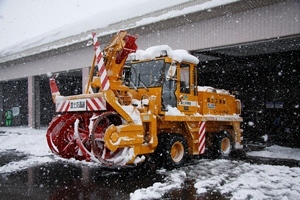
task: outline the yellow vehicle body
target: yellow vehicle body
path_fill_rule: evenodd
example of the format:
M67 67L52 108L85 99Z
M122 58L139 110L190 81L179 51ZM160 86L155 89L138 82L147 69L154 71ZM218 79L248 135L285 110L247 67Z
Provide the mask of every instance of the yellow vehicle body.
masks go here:
M135 153L138 155L153 153L156 147L157 136L161 133L168 133L181 134L186 138L188 145L188 150L190 155L199 155L199 122L206 122L206 135L216 134L222 131L228 132L236 145L237 149L241 146L242 136L240 125L242 118L238 116L241 112L241 106L240 101L226 91L216 89L209 87L204 91L196 87L187 93L180 93L180 74L178 73L176 78L177 86L175 92L177 108L182 114L168 114L167 110L163 109L162 96L162 87L152 87L135 89L131 88L128 92L133 99L143 100L143 99L152 97L151 101L149 101L149 105L145 105L139 110L141 114L141 118L144 125L144 131L143 135L149 133L149 135L155 143L148 145L143 145L144 141L139 144L144 147L142 149L138 144ZM184 63L190 66L190 77L194 77L196 66L192 63ZM167 62L173 60L168 57L164 58L160 57L156 59L163 59ZM177 71L179 71L180 65L182 63L177 63ZM196 85L193 79L191 85ZM141 63L146 61L137 61ZM152 127L152 130L146 128Z
M87 87L86 94L65 97L58 95L53 97L57 107L66 102L70 103L81 100L87 104L89 100L99 99L106 105L98 110L92 110L93 116L88 114L90 110L83 110L78 114L87 115L94 128L89 130L89 135L84 139L78 140L77 132L79 132L79 138L84 138L79 131L75 131L74 137L86 160L99 160L103 164L113 165L112 161L104 158L104 150L113 154L121 150L129 149L127 158L124 164L135 164L144 160L143 158L154 155L163 163L164 159L160 155L166 156L165 166L172 168L181 166L188 155L199 155L211 150L226 156L230 151L242 148L242 131L240 127L241 119L241 102L227 91L210 87L201 87L197 85L197 59L191 55L181 51L175 52L166 45L153 48L152 52L157 50L155 56L150 57L140 56L137 52L132 54L132 60L125 65L127 56L116 64L116 59L121 50L126 49L127 31L122 31L111 40L103 52L106 68L111 87L103 92L99 73L94 75L94 58ZM54 133L57 128L56 122L52 122L47 133L48 143L54 153L64 155L63 157L72 157L51 146L56 144L53 138L60 136L61 138L62 133ZM104 119L112 119L101 116L108 111L111 112L106 116L114 115L121 119L123 123L112 123L97 133L97 129L102 124L98 122ZM72 149L73 157L79 157L80 152L76 152ZM69 110L56 110L60 112L73 112ZM65 119L60 119L65 122Z

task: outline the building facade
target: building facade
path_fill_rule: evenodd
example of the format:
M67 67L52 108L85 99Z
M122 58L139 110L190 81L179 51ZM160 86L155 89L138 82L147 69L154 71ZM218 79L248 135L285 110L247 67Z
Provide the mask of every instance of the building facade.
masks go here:
M289 119L281 128L292 128L299 123L299 79L300 51L300 2L296 0L251 0L227 1L230 3L208 7L210 0L195 0L139 17L116 23L104 28L97 29L96 33L111 33L109 34L101 34L99 38L103 46L121 28L127 30L131 34L139 34L137 42L139 49L145 49L151 46L166 44L173 49L186 49L199 58L199 84L238 91L243 105L245 122L250 121L257 125L246 127L253 132L266 131L262 124L272 124L276 118ZM60 88L62 95L80 94L87 81L87 76L94 52L92 47L86 44L90 41L86 40L58 48L45 50L45 46L41 46L11 55L0 58L0 95L1 121L4 126L3 113L7 110L14 110L14 125L28 125L34 128L48 125L55 114L50 92L48 80L52 74L59 73L58 84L62 86L68 85L68 88ZM90 33L80 35L53 42L46 46L55 46L85 36ZM139 25L141 21L148 18L158 19L146 24ZM170 11L184 14L178 14L173 17L163 18Z

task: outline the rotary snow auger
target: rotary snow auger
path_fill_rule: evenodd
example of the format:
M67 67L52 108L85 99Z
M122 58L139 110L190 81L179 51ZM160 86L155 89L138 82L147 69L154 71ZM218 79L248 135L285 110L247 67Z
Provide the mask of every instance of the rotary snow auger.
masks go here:
M137 50L136 40L137 36L130 35L125 31L119 31L102 51L95 33L92 33L95 53L86 89L85 94L70 96L61 96L53 76L50 80L50 86L53 99L56 106L56 110L59 114L50 122L47 134L47 142L53 153L64 158L74 158L78 160L94 161L107 166L136 164L152 157L158 164L168 168L181 167L189 156L203 154L208 151L220 156L226 156L233 150L242 149L242 132L240 128L241 116L241 102L226 90L197 86L197 67L199 60L184 50L173 50L166 45L151 47L145 50Z

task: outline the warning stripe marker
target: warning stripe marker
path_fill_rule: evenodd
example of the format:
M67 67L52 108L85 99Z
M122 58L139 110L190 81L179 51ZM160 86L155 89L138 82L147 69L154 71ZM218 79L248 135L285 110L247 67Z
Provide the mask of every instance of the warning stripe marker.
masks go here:
M96 58L97 65L98 65L100 79L102 92L103 91L105 91L109 89L110 87L109 79L108 78L106 68L104 63L103 56L101 52L100 43L97 37L95 32L92 33L94 49Z
M206 126L206 122L201 121L200 123L199 121L199 141L198 139L199 146L198 150L199 154L203 154L205 151L205 138L206 140L205 136Z

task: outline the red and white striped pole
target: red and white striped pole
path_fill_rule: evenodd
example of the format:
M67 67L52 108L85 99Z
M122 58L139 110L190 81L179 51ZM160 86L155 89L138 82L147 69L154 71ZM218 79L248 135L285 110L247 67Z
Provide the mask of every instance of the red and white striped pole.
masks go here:
M199 154L203 154L205 151L205 138L206 126L206 122L202 121L200 122L199 123L199 137L198 141L199 145L198 150Z
M100 78L101 86L102 91L108 90L110 87L109 79L108 78L106 68L104 64L103 56L101 52L100 43L98 40L98 39L95 32L92 33L94 49L96 58L96 62L98 66L99 74Z
M61 96L57 85L55 79L58 75L59 74L56 74L52 76L49 80L50 84L50 88L52 96L52 98L55 104L55 99L57 96Z

